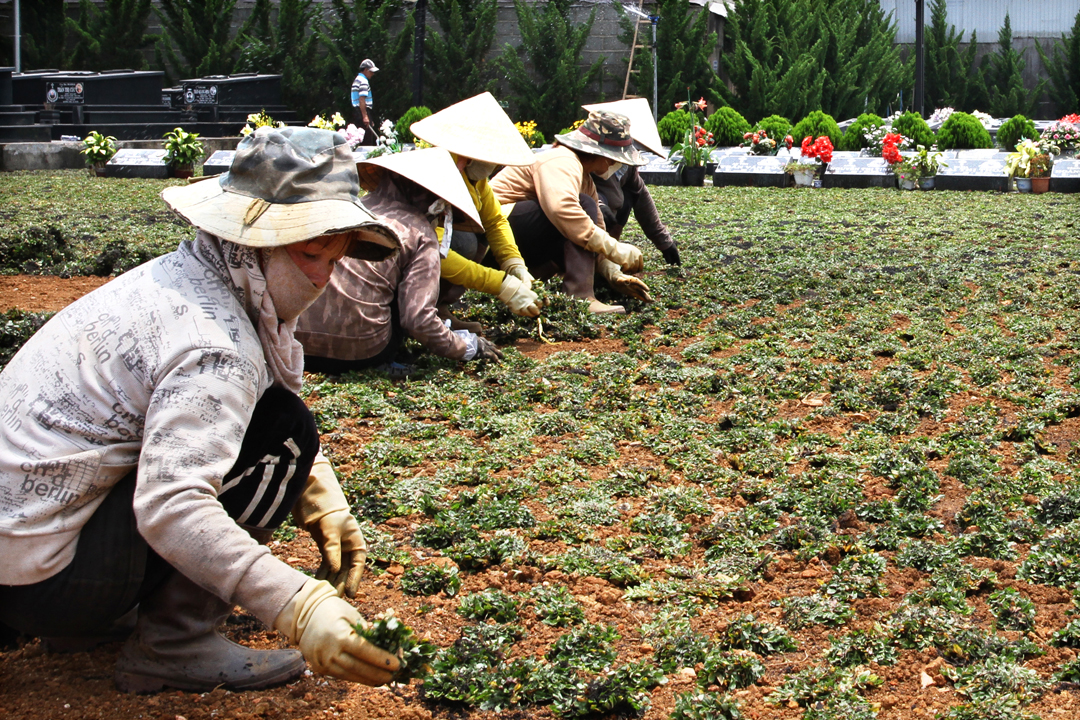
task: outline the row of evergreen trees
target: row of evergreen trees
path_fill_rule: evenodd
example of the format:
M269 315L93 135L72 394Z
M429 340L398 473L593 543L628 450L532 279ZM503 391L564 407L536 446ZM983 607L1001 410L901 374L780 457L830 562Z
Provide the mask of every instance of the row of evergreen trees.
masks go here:
M412 104L411 79L414 15L400 0L330 0L328 5L310 0L257 0L249 17L233 31L237 0L160 0L156 9L149 0L105 0L101 8L82 0L78 18L65 18L63 0L24 3L24 66L90 69L147 67L147 51L152 48L156 66L167 70L171 79L245 71L281 72L287 104L306 114L347 107L348 89L360 58L372 56L383 70L372 80L381 115L396 119ZM660 115L685 98L703 96L717 105L730 105L752 121L773 114L797 118L818 109L837 117L854 117L865 111L884 113L911 104L914 54L904 59L895 41L896 25L877 0L736 0L728 13L722 58L726 84L708 62L718 38L707 30L708 14L690 6L688 0L656 0L651 9L660 16L657 53ZM515 117L534 120L548 138L581 115L579 107L590 87L605 72L621 77L626 67L622 57L616 69L605 69L604 58L584 67L582 53L596 17L596 8L581 22L574 21L570 0L514 0L521 38L520 48L495 48L497 0L427 0L437 31L426 34L424 103L434 110L485 90L506 89ZM926 35L926 110L947 106L962 110L983 110L1001 118L1031 113L1044 88L1064 112L1075 112L1080 91L1080 12L1070 35L1038 49L1051 81L1028 91L1022 82L1025 59L1013 47L1010 21L1006 15L997 51L977 61L975 33L967 38L948 23L945 0L931 0L931 22ZM635 56L631 91L652 99L652 53L639 50ZM163 31L160 37L146 32L152 11L158 14ZM623 14L623 41L629 44L634 24Z

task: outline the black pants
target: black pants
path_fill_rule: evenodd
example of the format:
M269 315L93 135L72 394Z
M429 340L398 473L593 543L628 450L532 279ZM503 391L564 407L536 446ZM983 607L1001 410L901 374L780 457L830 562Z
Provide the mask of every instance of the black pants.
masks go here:
M73 636L105 634L111 625L159 586L175 570L152 550L138 532L132 505L136 480L134 471L114 486L80 532L74 560L57 574L33 585L0 586L0 624L30 636ZM254 527L275 528L283 522L303 490L320 444L313 416L297 395L276 386L267 390L256 406L236 463L223 480L223 488L239 478L239 482L220 494L219 501L232 518Z
M507 218L524 261L531 274L540 279L547 279L558 273L565 272L564 243L568 239L563 236L536 201L522 201L515 204L513 211ZM579 194L579 201L583 210L592 218L596 218L598 214L597 204L589 195Z
M627 223L638 197L638 193L634 192L629 188L623 187L623 204L617 208L611 207L604 196L600 195L601 201L600 210L603 215L606 229L609 234L618 239L621 235L621 231Z

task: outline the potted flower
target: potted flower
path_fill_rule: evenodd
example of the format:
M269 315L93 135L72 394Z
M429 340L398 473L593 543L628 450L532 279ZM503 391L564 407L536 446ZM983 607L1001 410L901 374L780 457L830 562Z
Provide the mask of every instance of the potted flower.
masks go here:
M751 155L775 155L777 151L777 141L768 136L765 130L758 131L749 131L743 135L743 141L739 147L749 147Z
M905 158L891 167L896 175L903 189L916 189L929 190L934 188L936 176L942 167L947 167L947 163L941 161L942 153L937 151L936 146L929 148L920 144L915 154Z
M96 131L91 131L83 141L84 148L80 151L83 155L87 164L97 176L103 176L106 163L117 153L116 138L112 136L104 136Z
M703 186L706 173L705 165L711 161L713 134L696 123L695 108L703 113L708 103L702 98L698 101L683 101L675 104L676 109L686 108L690 112L691 125L684 135L682 142L676 143L672 146L668 159L679 168L683 186Z
M1052 155L1046 152L1042 152L1031 159L1029 169L1032 191L1035 195L1047 192L1049 188L1050 176L1052 171L1053 163Z
M828 136L821 136L816 139L809 137L804 138L801 145L801 156L799 160L792 160L785 165L784 170L793 176L796 186L809 187L813 185L815 177L818 173L823 171L832 158L833 148L831 141Z
M1074 156L1080 146L1080 115L1072 114L1063 117L1046 128L1041 135L1040 142L1054 145L1058 150L1052 154L1060 154L1064 156Z
M1032 161L1042 153L1038 143L1029 139L1024 139L1016 145L1016 152L1009 153L1006 159L1005 170L1010 179L1015 180L1017 190L1022 193L1031 193Z
M164 135L164 147L166 151L165 162L169 165L172 176L179 178L189 178L193 175L195 163L203 157L203 144L199 138L199 134L187 132L178 127Z

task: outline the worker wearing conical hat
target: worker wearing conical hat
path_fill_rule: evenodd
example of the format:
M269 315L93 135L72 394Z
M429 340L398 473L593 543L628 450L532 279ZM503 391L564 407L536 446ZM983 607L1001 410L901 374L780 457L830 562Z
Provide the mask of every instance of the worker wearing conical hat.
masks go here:
M600 202L600 210L603 215L607 232L618 241L632 211L643 233L661 253L668 264L680 265L681 261L677 245L669 230L660 217L648 188L643 181L637 167L626 165L606 180L594 172L592 176ZM587 111L609 111L626 115L631 121L631 135L636 146L665 158L667 153L663 146L647 98L634 98L630 99L582 106Z
M439 237L446 250L441 267L442 279L439 302L441 316L451 321L453 327L479 332L478 324L461 322L450 314L449 306L460 298L466 288L497 296L517 314L532 317L539 315L540 307L531 287L533 281L515 241L514 235L487 180L498 166L529 166L534 160L533 153L491 93L486 92L446 108L413 124L409 129L417 138L451 153L482 221L478 225L465 222L455 223L451 239ZM481 265L490 248L499 270ZM522 298L529 298L532 302L522 303Z

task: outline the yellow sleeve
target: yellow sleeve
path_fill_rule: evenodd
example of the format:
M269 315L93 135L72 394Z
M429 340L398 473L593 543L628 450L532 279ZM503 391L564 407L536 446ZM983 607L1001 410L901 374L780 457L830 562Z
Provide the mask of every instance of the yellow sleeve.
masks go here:
M512 258L521 258L512 230L503 212L499 202L495 196L487 179L483 179L474 185L468 183L470 191L481 218L485 233L486 240L495 258L500 264Z
M505 275L504 271L488 268L465 258L451 249L446 257L441 259L441 278L451 283L492 295L498 295Z

